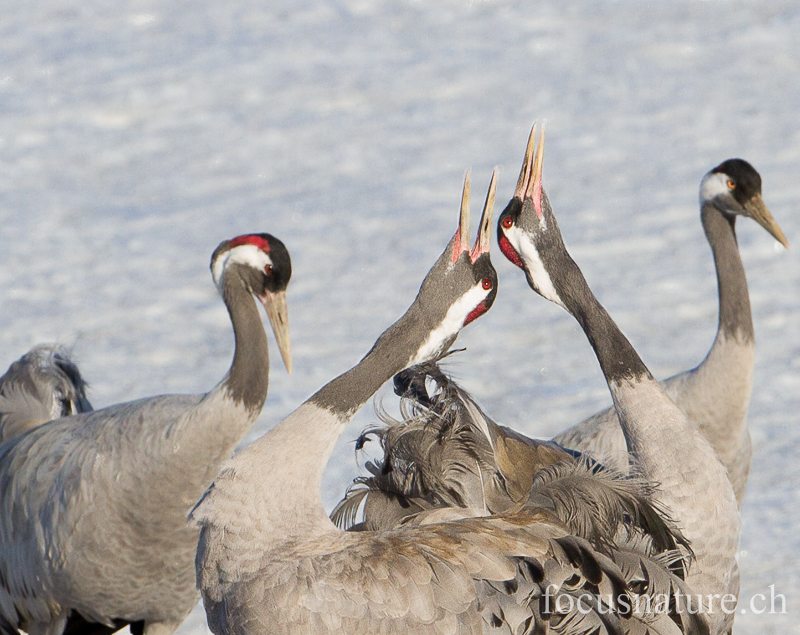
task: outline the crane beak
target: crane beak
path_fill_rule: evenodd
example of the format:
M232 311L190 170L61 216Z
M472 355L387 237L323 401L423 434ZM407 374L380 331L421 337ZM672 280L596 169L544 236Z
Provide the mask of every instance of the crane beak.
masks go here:
M523 201L530 182L534 153L535 143L536 121L530 132L523 163L513 197Z
M789 249L789 243L784 234L765 204L760 194L756 194L744 204L744 207L750 217L752 218L766 230L779 242L786 248Z
M461 208L460 212L459 227L456 234L453 248L452 259L453 264L456 263L461 253L469 251L469 236L470 214L469 203L470 205L470 171L467 170L463 187L462 192Z
M492 177L483 210L480 222L478 235L474 246L470 255L471 261L474 263L481 255L490 251L491 243L491 227L496 189L498 169L494 168Z
M286 298L286 290L274 292L266 291L263 296L258 296L265 308L268 318L273 330L280 353L288 373L292 372L292 355L290 334L289 330L288 313Z
M539 219L543 217L542 206L542 182L543 162L545 138L545 127L543 122L541 129L531 171L523 201L528 198L531 198ZM535 136L536 123L531 133L531 137ZM528 153L526 150L526 164L528 160Z

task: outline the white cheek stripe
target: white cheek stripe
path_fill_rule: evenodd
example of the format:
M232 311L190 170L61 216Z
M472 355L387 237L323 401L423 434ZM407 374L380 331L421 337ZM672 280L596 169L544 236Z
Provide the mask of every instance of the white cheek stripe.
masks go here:
M491 291L483 289L482 284L478 283L461 296L448 310L443 320L430 334L425 342L410 361L408 365L412 366L430 359L439 352L444 342L461 330L467 317L488 295Z
M700 204L711 200L720 195L727 194L731 191L727 186L728 176L722 173L711 173L705 175L701 183L700 190Z
M222 277L224 272L230 265L235 263L247 265L259 270L263 271L266 266L273 264L268 254L261 249L251 244L244 245L240 245L222 254L214 263L212 269L212 274L214 282L220 292L222 291L221 286Z
M521 257L537 291L545 298L565 308L564 304L555 289L551 279L533 243L524 231L516 226L504 231L512 246Z

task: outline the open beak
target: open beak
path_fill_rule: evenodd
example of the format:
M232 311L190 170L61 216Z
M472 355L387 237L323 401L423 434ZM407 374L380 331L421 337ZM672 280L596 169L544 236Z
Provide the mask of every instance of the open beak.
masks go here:
M481 255L490 251L491 243L491 227L496 189L498 171L495 167L492 177L483 210L480 222L478 235L474 246L470 255L471 261L474 263Z
M515 191L514 197L523 202L530 197L539 218L542 218L542 178L545 134L545 127L543 122L539 136L538 145L534 151L537 124L535 122L530 134L523 164Z
M523 163L513 197L522 201L528 188L532 171L535 143L536 122L530 132Z
M292 372L292 357L291 344L288 319L288 312L286 298L286 290L275 292L266 291L264 296L258 296L265 308L268 318L273 330L280 353L288 373Z
M470 202L470 171L467 170L463 187L459 223L459 228L457 231L452 256L452 262L455 264L462 252L469 251L469 236L470 214L469 204Z
M531 198L539 218L541 219L543 214L542 209L542 178L545 136L545 127L543 122L541 129L535 155L533 161L532 172L525 195L526 198ZM534 131L536 126L534 124Z
M781 229L764 203L760 194L756 194L746 202L744 206L750 216L765 229L779 242L786 248L789 249L789 243Z

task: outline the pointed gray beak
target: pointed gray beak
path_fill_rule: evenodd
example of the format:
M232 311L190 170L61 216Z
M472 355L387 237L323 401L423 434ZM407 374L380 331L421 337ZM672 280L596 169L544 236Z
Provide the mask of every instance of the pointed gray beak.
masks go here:
M760 194L756 194L746 202L744 206L750 217L752 218L765 229L779 242L786 248L790 248L788 241L784 234L765 204Z
M270 323L272 327L280 353L288 373L292 372L292 357L291 342L289 330L287 302L286 301L286 291L271 292L267 291L264 296L257 296L264 306Z

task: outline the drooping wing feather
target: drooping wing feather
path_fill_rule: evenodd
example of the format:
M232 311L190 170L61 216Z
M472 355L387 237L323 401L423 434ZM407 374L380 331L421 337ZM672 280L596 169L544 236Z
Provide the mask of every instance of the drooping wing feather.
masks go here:
M688 543L666 513L655 501L656 489L645 481L609 470L587 457L575 457L550 444L537 442L498 425L486 416L470 396L432 364L406 370L399 384L410 396L401 403L402 422L394 422L383 416L389 427L368 429L359 441L360 447L370 435L379 438L385 459L367 467L373 475L357 480L332 515L339 525L362 530L382 529L422 519L441 519L441 508L458 507L466 514L484 516L522 505L529 510L546 509L558 517L570 533L587 540L613 564L620 557L625 579L637 589L650 588L652 593L673 598L691 561L691 552ZM707 624L700 618L685 619L667 611L666 615L633 613L607 619L594 598L597 610L558 617L548 623L553 632L592 632L618 628L610 622L619 619L625 633L707 632ZM523 612L519 618L510 618L518 613L504 606L489 622L504 623L509 620L520 628L534 612ZM642 587L643 571L659 585ZM638 555L645 564L632 567L627 560ZM435 387L431 394L421 396L432 378ZM364 522L355 523L360 510Z
M337 505L331 513L331 519L338 527L351 531L375 531L385 528L398 526L405 519L431 508L431 505L421 498L409 498L404 495L380 489L372 479L364 479L354 483L348 490L344 498ZM358 522L359 512L363 517L363 521Z
M649 551L658 552L675 549L679 544L686 552L690 551L688 543L664 510L654 502L655 489L643 480L632 477L625 477L615 471L607 469L588 458L563 460L537 471L530 489L529 504L550 509L565 523L571 532L588 540L596 547L608 552L614 550L620 529L645 535L649 538Z
M685 552L679 549L648 555L647 538L633 537L627 542L619 541L613 557L614 561L620 568L634 597L633 616L653 633L689 633L703 635L709 633L709 626L704 616L697 611L697 597L680 576L672 571L677 571L682 574L687 561ZM694 598L695 607L691 606L690 595Z

